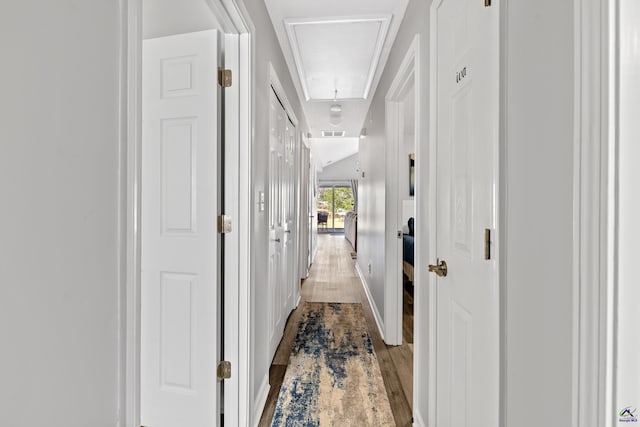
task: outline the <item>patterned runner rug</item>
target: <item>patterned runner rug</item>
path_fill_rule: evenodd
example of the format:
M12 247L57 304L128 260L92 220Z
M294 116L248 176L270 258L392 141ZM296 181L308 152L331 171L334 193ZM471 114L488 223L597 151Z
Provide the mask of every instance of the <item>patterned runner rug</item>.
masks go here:
M298 427L327 426L343 427L348 426L395 426L394 420L376 356L368 332L361 304L331 303L306 303L275 410L272 426Z

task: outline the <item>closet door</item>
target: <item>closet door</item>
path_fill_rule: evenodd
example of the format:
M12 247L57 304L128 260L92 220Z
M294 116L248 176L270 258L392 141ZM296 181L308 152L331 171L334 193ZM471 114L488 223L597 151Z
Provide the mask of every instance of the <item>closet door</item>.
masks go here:
M269 169L269 270L268 278L269 310L269 352L271 357L274 355L283 333L286 319L285 309L286 303L286 291L284 275L284 259L283 255L285 240L285 212L283 208L285 200L286 167L285 150L287 117L284 109L274 92L272 90L270 104Z
M287 117L285 123L285 145L284 168L285 180L283 189L285 196L283 207L284 213L283 269L285 284L285 293L284 316L288 318L288 313L295 308L295 287L299 284L296 275L296 267L295 244L297 237L297 233L295 217L296 211L296 186L295 177L296 165L295 161L296 145L296 128Z
M141 351L141 419L143 426L172 427L179 426L206 427L218 424L219 385L215 375L220 348L218 344L221 337L218 330L221 316L218 294L221 283L217 228L215 221L219 208L218 199L221 192L218 155L220 89L217 81L219 36L216 30L145 40L143 48L142 232Z

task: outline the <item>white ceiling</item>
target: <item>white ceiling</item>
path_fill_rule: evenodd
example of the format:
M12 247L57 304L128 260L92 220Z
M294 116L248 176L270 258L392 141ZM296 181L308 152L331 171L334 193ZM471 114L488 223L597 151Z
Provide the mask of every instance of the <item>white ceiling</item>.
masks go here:
M407 6L409 0L325 0L321 1L281 0L265 0L266 5L302 104L312 136L312 149L316 158L334 162L357 152L358 138L372 99ZM333 101L334 89L338 90L338 102L342 107L343 122L338 126L332 126L329 122L329 109ZM345 130L347 139L318 138L323 130Z
M310 144L310 148L312 152L317 165L323 168L329 165L339 161L358 152L359 138L313 138L309 140Z

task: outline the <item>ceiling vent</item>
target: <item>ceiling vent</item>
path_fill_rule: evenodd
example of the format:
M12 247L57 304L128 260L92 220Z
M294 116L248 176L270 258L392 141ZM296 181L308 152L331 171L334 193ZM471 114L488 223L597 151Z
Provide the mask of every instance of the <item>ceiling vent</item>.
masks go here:
M343 130L339 131L322 131L322 137L345 137L346 132Z

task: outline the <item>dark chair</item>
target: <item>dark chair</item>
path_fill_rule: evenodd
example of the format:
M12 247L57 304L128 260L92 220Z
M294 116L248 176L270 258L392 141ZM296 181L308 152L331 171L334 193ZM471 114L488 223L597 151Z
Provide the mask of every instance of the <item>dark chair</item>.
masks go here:
M328 212L318 211L317 214L318 227L324 226L325 229L327 226L328 216Z

